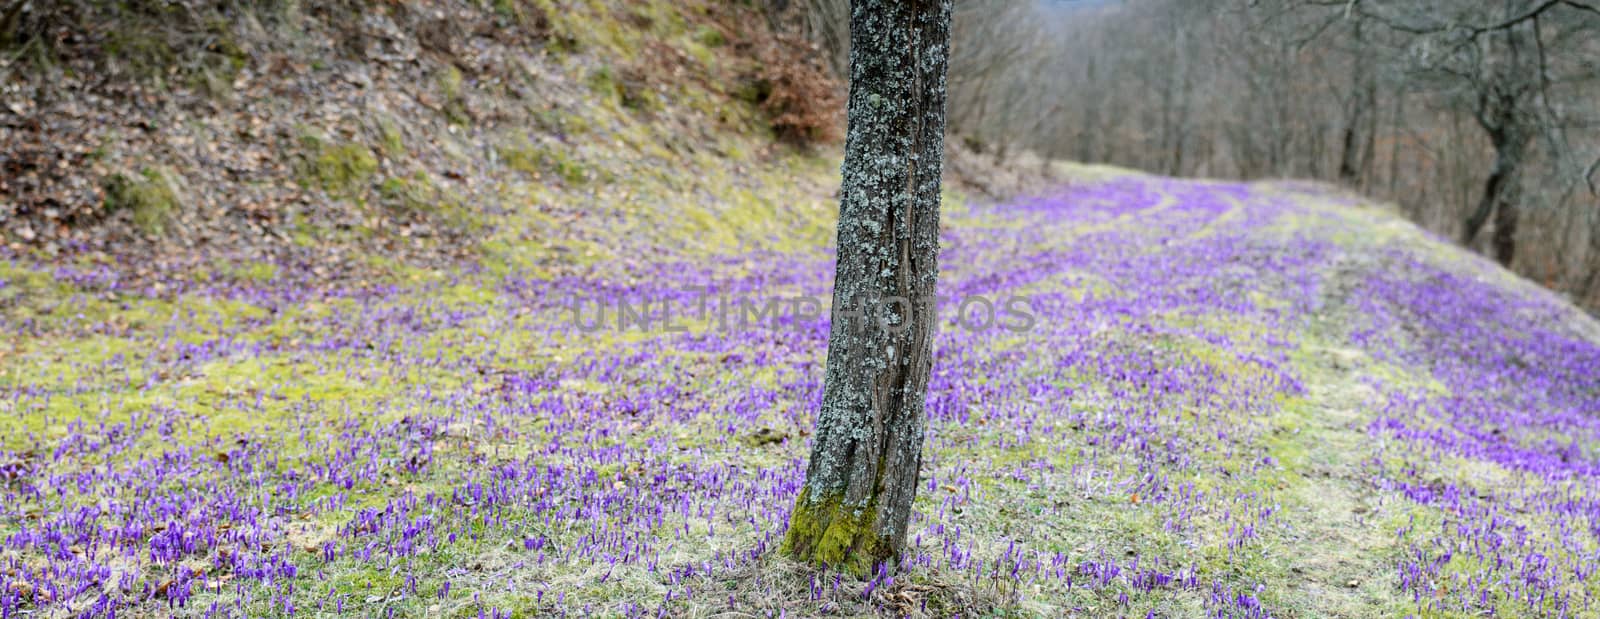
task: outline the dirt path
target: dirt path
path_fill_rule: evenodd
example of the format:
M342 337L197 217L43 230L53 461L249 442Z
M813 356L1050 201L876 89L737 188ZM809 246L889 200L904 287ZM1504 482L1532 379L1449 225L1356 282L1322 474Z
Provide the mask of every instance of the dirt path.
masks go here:
M1401 550L1393 532L1405 504L1385 501L1373 484L1365 464L1379 452L1366 428L1379 405L1379 393L1367 379L1382 366L1365 351L1350 345L1341 329L1354 277L1371 269L1354 263L1364 258L1347 253L1328 268L1331 274L1324 284L1324 304L1304 333L1301 352L1293 361L1307 393L1283 412L1294 434L1290 442L1305 455L1295 470L1302 480L1287 493L1295 547L1288 557L1292 576L1286 584L1303 602L1299 615L1319 617L1361 617L1406 612L1405 608L1393 607L1397 577L1393 566Z
M1363 351L1335 346L1321 339L1308 344L1300 369L1307 391L1303 405L1287 411L1299 431L1294 440L1307 454L1298 470L1303 482L1289 492L1291 516L1285 520L1294 524L1298 547L1292 556L1290 589L1303 597L1309 616L1350 617L1372 616L1373 608L1389 599L1396 582L1390 559L1398 552L1390 527L1384 525L1388 515L1362 469L1362 460L1372 457L1371 439L1363 429L1369 418L1374 390L1360 381L1363 366L1371 361Z

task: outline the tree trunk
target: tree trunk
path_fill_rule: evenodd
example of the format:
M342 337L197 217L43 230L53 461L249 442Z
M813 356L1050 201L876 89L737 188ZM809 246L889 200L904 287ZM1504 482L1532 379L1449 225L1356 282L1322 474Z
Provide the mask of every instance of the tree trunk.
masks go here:
M1461 242L1465 245L1471 246L1494 211L1501 194L1509 177L1509 171L1503 163L1504 157L1497 155L1495 164L1485 182L1485 186L1477 207L1465 220L1465 225Z
M1367 117L1372 113L1375 96L1375 83L1368 62L1362 28L1363 20L1353 20L1353 36L1357 51L1352 63L1353 72L1351 102L1347 112L1342 133L1341 155L1337 174L1340 182L1348 186L1355 186L1364 171L1364 164L1361 160L1360 130L1368 123Z
M1494 234L1491 243L1495 260L1507 268L1511 268L1515 253L1515 245L1519 215L1519 210L1515 199L1503 198L1496 210Z
M1354 186L1358 183L1360 171L1359 159L1362 147L1359 142L1359 130L1365 121L1364 116L1367 112L1364 103L1356 103L1342 130L1341 143L1341 155L1337 173L1339 181L1346 186Z
M1391 129L1388 193L1390 198L1401 202L1403 206L1405 201L1400 201L1397 196L1400 173L1401 150L1403 131L1406 123L1405 104L1406 91L1403 87L1396 89L1393 121Z
M823 396L806 482L798 497L783 550L798 559L864 574L878 564L899 559L917 486L926 419L924 409L934 336L940 194L951 0L854 0L851 15L851 74L832 321Z
M1186 140L1189 129L1192 91L1192 81L1189 68L1188 56L1192 51L1187 46L1186 29L1175 27L1173 32L1176 54L1175 60L1178 86L1179 90L1174 100L1176 106L1172 140L1170 148L1170 157L1169 176L1178 176L1184 174L1184 167Z
M1584 264L1589 265L1588 274L1578 289L1577 300L1579 305L1583 307L1593 314L1600 316L1600 204L1596 204L1596 209L1589 214L1588 219L1591 223L1587 229L1588 237L1588 252Z
M1515 191L1516 178L1521 161L1522 148L1526 141L1523 137L1527 132L1503 125L1487 127L1495 152L1495 161L1484 186L1484 190L1477 207L1466 219L1462 243L1470 247L1492 215L1496 224L1495 233L1491 243L1494 258L1502 265L1509 267L1514 257L1516 228L1518 221L1518 208L1511 194Z
M848 23L848 0L810 0L806 12L808 33L811 40L818 42L826 56L828 66L833 70L835 75L844 75L849 54L847 29Z
M1083 91L1088 93L1088 100L1084 108L1084 127L1099 127L1098 113L1101 100L1099 93L1103 91L1097 82L1095 58L1091 56L1087 61L1085 79L1083 85ZM1104 160L1097 151L1097 146L1095 141L1096 131L1084 131L1078 139L1078 159L1084 163L1098 163Z

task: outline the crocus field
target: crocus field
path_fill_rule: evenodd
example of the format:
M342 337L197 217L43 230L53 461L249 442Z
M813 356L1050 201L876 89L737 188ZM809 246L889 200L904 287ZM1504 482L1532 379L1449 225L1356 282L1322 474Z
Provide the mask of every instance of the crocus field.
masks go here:
M1052 196L997 205L947 204L941 287L946 303L929 396L930 427L906 566L865 579L797 567L775 553L802 479L823 371L829 320L787 310L745 321L738 301L830 295L833 262L827 247L737 249L599 261L558 277L465 266L433 277L366 285L326 284L296 265L276 265L262 277L177 278L161 287L125 284L114 269L45 266L16 257L0 264L0 439L0 617L59 616L686 616L1361 617L1598 616L1600 605L1600 327L1555 297L1359 201L1309 186L1228 184L1124 175L1083 182ZM1029 298L1032 328L1008 329L956 314L962 299ZM615 323L617 305L644 305L682 329Z

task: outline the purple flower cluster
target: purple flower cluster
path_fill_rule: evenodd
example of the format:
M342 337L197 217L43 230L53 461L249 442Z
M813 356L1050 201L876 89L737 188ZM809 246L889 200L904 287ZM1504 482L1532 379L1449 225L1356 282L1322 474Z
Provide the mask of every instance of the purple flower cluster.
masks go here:
M1378 383L1381 396L1368 431L1386 445L1370 467L1383 487L1433 511L1399 532L1406 553L1396 566L1400 583L1418 605L1441 612L1504 613L1583 617L1600 611L1594 603L1600 554L1600 344L1577 330L1583 323L1572 308L1544 294L1492 283L1502 275L1478 262L1430 262L1409 251L1392 250L1383 254L1383 268L1366 279L1358 292L1368 322L1352 334L1385 359L1424 371L1432 385ZM1378 340L1373 333L1404 331L1405 337Z
M185 284L170 300L118 287L115 273L56 272L59 284L86 291L72 316L4 323L6 334L42 340L0 385L0 400L18 420L0 450L0 618L48 608L83 616L175 613L210 616L564 615L659 616L683 607L736 608L722 585L775 551L802 479L829 328L826 315L781 329L587 332L559 318L568 297L684 300L702 294L828 296L833 260L821 250L811 255L748 253L699 262L599 264L593 274L552 280L462 272L457 281L357 289L321 290L285 266L273 282ZM1433 384L1382 383L1366 429L1386 443L1367 471L1383 496L1432 509L1395 532L1395 587L1422 609L1520 608L1576 616L1588 608L1600 529L1594 482L1600 346L1561 329L1557 309L1394 249L1350 291L1334 266L1356 251L1335 238L1337 218L1299 204L1305 193L1228 184L1129 178L952 216L940 292L951 297L1028 295L1039 323L1028 331L943 329L927 400L931 423L905 569L858 582L821 574L809 588L814 601L851 586L866 600L924 578L995 594L1043 613L1156 614L1263 617L1301 597L1285 567L1302 538L1284 490L1300 481L1283 461L1305 446L1280 423L1293 403L1309 398L1300 354L1317 317L1347 306L1363 319L1346 337L1381 360L1426 369ZM1463 461L1495 467L1497 484L1446 474ZM109 288L121 310L96 312Z

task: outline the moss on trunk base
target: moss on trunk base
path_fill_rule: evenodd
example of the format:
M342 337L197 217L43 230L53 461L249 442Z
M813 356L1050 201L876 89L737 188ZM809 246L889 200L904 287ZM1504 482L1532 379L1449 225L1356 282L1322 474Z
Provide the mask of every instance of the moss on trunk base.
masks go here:
M862 576L869 575L877 564L894 559L894 550L887 540L878 535L876 526L877 510L872 502L862 506L854 506L846 503L840 495L832 495L816 500L810 498L808 489L803 489L797 501L781 551L796 560L816 564Z

